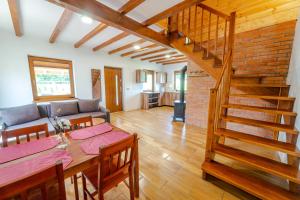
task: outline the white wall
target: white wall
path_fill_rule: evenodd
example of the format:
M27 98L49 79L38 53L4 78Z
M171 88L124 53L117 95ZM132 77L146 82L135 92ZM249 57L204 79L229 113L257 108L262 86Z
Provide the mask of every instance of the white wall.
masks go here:
M167 80L167 84L165 86L165 90L167 91L171 91L175 90L174 85L174 71L177 71L182 69L186 64L187 63L181 63L177 64L167 65L163 66L163 70L165 73L166 71L168 75Z
M292 52L290 64L289 68L289 72L287 80L287 84L291 85L289 95L295 97L296 97L295 105L294 106L294 110L298 115L296 121L296 127L299 131L300 129L300 79L300 16L299 16L297 21L295 35ZM300 149L300 141L299 136L297 145Z
M102 104L105 105L104 69L104 66L119 67L123 69L123 100L124 110L128 110L139 109L141 104L140 97L140 93L142 90L142 84L135 84L135 70L139 68L148 69L158 71L162 70L161 66L149 63L150 62L142 62L128 58L122 58L118 55L114 56L110 56L105 53L98 52L94 52L90 49L84 48L75 49L72 44L68 44L60 43L50 44L47 40L38 38L32 38L26 35L19 38L12 33L1 30L0 35L0 108L26 104L31 103L33 99L30 78L28 62L27 56L30 55L71 60L72 60L74 73L76 97L81 98L88 99L92 98L91 68L101 69L102 77L101 77L103 101Z

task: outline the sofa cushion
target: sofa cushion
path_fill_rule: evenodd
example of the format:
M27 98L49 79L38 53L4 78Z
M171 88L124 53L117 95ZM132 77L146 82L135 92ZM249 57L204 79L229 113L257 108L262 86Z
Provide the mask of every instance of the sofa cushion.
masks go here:
M79 111L80 113L95 112L99 111L99 104L100 100L98 99L88 100L84 100L80 99L78 102Z
M37 105L41 118L47 117L51 117L50 114L51 108L50 103L45 103Z
M25 123L17 125L11 126L6 128L7 131L14 130L27 127L43 124L47 123L48 125L48 130L49 134L55 134L55 130L53 126L48 118L40 118L40 119Z
M78 105L77 101L74 101L70 102L51 102L51 117L53 117L57 116L57 117L69 115L78 114Z
M79 118L88 116L92 116L92 118L104 118L105 120L106 116L106 113L100 112L90 112L88 113L79 113L74 115L62 116L57 118L60 119L65 119L67 120ZM56 124L56 123L54 119L55 118L50 118L50 120L52 124Z
M36 104L34 103L35 104L31 104L20 106L14 107L1 109L0 111L0 115L1 121L7 125L7 126L11 126L21 124L39 119L41 117L38 109Z

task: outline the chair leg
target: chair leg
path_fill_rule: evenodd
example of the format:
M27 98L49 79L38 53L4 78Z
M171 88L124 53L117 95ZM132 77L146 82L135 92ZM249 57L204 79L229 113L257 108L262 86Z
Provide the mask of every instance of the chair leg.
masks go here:
M73 177L74 181L74 185L75 197L76 200L79 200L78 185L77 181L77 177L76 173Z
M87 196L86 191L87 190L86 185L86 180L83 174L80 176L82 177L83 191L84 200L87 200Z
M99 200L104 200L104 195L103 191L99 190L98 193Z
M129 184L130 196L130 200L134 200L134 188L133 177L133 173L131 168L129 168Z

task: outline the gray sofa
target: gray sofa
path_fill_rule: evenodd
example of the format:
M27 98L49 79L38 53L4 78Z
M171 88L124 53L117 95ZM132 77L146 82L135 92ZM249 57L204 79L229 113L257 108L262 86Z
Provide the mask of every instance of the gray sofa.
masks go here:
M0 109L0 121L2 129L0 129L1 137L3 130L13 130L26 127L47 123L48 125L48 129L50 134L56 134L55 126L55 122L54 117L57 116L58 118L71 119L77 118L85 116L91 116L94 118L103 118L106 122L110 122L110 112L103 107L99 105L99 100L77 100L79 101L74 101L52 102L38 105L34 103L32 104L21 106L8 108L4 108Z

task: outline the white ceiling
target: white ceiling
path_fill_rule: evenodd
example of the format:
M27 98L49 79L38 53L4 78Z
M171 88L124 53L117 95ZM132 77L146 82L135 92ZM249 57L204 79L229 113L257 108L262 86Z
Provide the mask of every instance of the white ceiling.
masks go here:
M48 42L50 36L63 11L63 8L48 2L45 0L20 0L20 10L22 29L25 36L39 37ZM127 14L127 16L139 22L141 22L182 1L183 0L146 0L146 1ZM68 43L73 46L75 43L99 24L97 21L93 21L92 24L86 24L82 23L79 14L74 14L70 22L59 36L56 42L61 42ZM122 32L114 27L109 27L88 41L83 46L91 49L96 46ZM7 1L5 0L0 0L0 31L5 30L14 34L14 31L10 14ZM100 50L107 52L126 44L140 39L134 35L130 35ZM116 10L117 10L129 0L97 0L100 2ZM131 48L117 53L120 54L132 50ZM149 41L141 45L142 47L151 44ZM153 27L158 31L161 30L157 27ZM160 48L154 48L148 51L151 51Z

